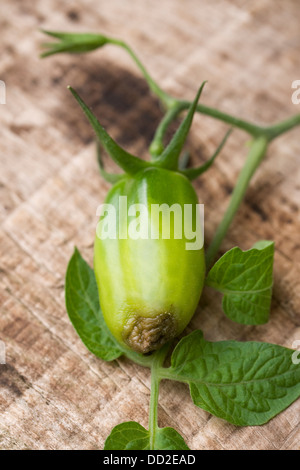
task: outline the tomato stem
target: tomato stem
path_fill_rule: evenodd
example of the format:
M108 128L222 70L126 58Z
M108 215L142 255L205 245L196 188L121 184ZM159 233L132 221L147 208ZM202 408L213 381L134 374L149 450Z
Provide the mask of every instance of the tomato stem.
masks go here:
M155 438L158 427L157 415L158 409L159 387L161 379L158 372L162 367L163 363L168 352L170 347L170 343L168 343L165 345L152 356L151 373L151 392L150 396L149 419L149 424L150 446L150 450L155 450Z
M142 73L147 82L149 87L153 93L157 96L165 108L166 109L171 109L175 104L176 106L177 101L161 89L159 86L150 75L145 67L130 47L123 41L115 39L110 38L109 43L120 46L122 48L128 53Z
M241 171L233 191L229 205L221 222L218 227L211 243L207 251L206 258L206 263L208 269L213 261L227 232L232 221L243 199L251 179L253 175L263 159L266 153L268 145L268 138L261 136L253 140L249 153L244 166Z
M267 128L265 128L265 132L269 137L269 141L273 140L279 136L283 134L297 126L300 125L300 114L291 117L285 120L271 126Z
M168 129L170 125L178 116L180 112L188 108L182 103L178 103L177 105L169 109L168 110L163 117L157 128L149 149L150 153L152 156L152 161L157 161L162 152L163 152L164 148L163 140Z

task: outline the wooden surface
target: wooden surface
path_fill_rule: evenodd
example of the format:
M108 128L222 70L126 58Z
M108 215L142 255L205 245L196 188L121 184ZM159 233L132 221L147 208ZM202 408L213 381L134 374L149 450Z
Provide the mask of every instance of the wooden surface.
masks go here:
M7 86L7 105L0 105L1 192L0 233L1 268L1 294L0 339L6 343L7 365L0 365L0 440L2 449L101 449L112 427L123 421L136 420L147 428L149 395L149 372L125 359L106 363L92 356L84 347L69 322L64 305L64 279L67 263L76 244L87 260L92 261L97 205L103 201L108 188L97 172L92 131L65 86L70 84L81 93L113 136L127 149L144 157L161 114L156 99L150 95L136 68L124 52L111 46L84 56L63 55L41 61L38 57L40 43L44 40L37 28L101 32L121 38L131 45L163 88L179 97L191 99L202 80L209 80L201 102L256 122L271 123L300 112L300 107L291 103L291 82L299 78L299 2L290 0L275 4L270 0L232 1L162 0L158 2L143 0L79 0L75 3L57 1L4 0L1 4L1 42L0 77ZM299 279L300 275L299 168L300 156L299 129L295 129L272 144L222 247L223 251L235 245L247 250L257 239L274 239L276 243L274 296L270 324L258 327L239 326L222 314L220 297L206 288L190 328L201 328L209 340L231 339L268 341L289 347L300 337L300 316ZM195 407L192 403L186 386L165 381L161 386L158 424L177 428L192 449L300 449L299 400L263 427L237 428ZM246 134L236 130L214 167L195 184L201 202L205 204L206 243L210 239L227 205L231 191L246 154ZM226 127L209 118L197 116L190 138L194 162L205 160L214 150Z

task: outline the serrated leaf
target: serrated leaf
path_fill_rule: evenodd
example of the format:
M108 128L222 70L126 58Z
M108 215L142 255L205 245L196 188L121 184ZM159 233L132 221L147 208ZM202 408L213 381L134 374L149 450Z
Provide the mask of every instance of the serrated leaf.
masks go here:
M274 243L269 241L261 241L248 251L243 251L237 247L230 250L221 257L212 268L209 273L206 280L206 284L224 294L223 301L223 308L226 315L232 320L242 324L255 325L266 323L269 317L270 304L271 304L274 249Z
M138 423L133 421L122 423L113 428L110 434L106 440L104 450L150 450L150 434L145 428ZM189 450L182 437L177 431L172 428L169 427L165 428L160 428L155 431L155 448L151 450Z
M116 359L123 354L123 350L119 346L117 342L112 336L107 327L103 318L98 298L98 292L94 272L82 257L76 248L67 268L65 287L66 306L69 317L73 325L79 336L89 351L104 360L109 361Z
M294 364L292 360L293 350L269 343L225 341L215 343L204 340L202 332L198 330L183 338L173 352L170 369L162 369L161 376L169 379L182 381L189 384L192 398L196 405L218 417L238 426L260 425L265 423L287 407L300 396L300 365Z

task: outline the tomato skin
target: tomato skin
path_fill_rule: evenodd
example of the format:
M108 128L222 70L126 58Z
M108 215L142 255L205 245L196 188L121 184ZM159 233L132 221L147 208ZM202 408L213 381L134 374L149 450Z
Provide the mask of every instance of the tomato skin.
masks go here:
M202 291L205 273L204 249L190 250L186 248L187 238L175 239L173 235L168 239L150 239L119 239L103 238L103 228L98 226L98 234L95 239L94 254L94 265L100 300L104 318L112 334L123 345L141 353L146 353L158 348L167 341L179 335L189 322L195 311ZM114 205L118 217L120 196L126 196L128 207L132 204L142 204L150 210L151 204L178 204L184 212L184 204L191 204L196 215L197 196L189 180L178 172L153 167L141 171L132 176L126 176L112 187L107 196L105 203ZM128 220L118 222L118 229L128 228ZM155 227L159 232L161 236L160 228ZM127 227L122 227L126 222ZM149 227L151 226L149 215Z

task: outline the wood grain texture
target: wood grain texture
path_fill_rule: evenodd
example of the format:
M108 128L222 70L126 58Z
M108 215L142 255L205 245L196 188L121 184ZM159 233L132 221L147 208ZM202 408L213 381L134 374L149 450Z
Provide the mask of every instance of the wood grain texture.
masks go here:
M98 175L92 132L81 111L65 87L70 84L83 95L112 135L128 150L145 157L148 145L161 115L156 99L151 96L137 70L124 52L110 46L84 56L61 55L41 61L38 57L40 43L44 40L37 28L101 32L121 38L131 45L163 88L179 97L191 99L202 80L208 80L201 102L253 121L269 124L300 112L300 107L291 103L291 82L299 78L299 2L290 0L274 5L271 0L232 1L162 0L158 2L143 0L79 0L75 3L55 0L4 0L1 4L1 40L0 79L6 81L7 105L1 105L0 147L1 163L0 185L1 203L0 221L1 293L0 339L6 343L7 363L0 366L0 444L2 449L101 449L112 427L123 421L135 420L147 427L150 379L148 371L123 359L108 364L92 356L79 340L68 319L64 304L64 277L68 260L75 244L91 264L97 205L103 201L108 188ZM247 250L257 239L274 239L276 244L274 293L270 323L259 327L240 326L227 319L221 311L221 298L206 288L190 328L201 328L209 340L231 339L268 341L289 347L300 337L300 246L299 242L300 150L298 128L273 143L252 184L222 247L223 251L235 245ZM176 427L192 449L300 449L300 400L263 427L237 428L195 407L185 385L163 381L160 394L159 425ZM244 133L235 131L213 168L195 184L201 202L205 204L206 242L210 240L228 203L231 191L246 154ZM197 116L189 140L194 162L203 162L214 150L226 127L209 118Z

